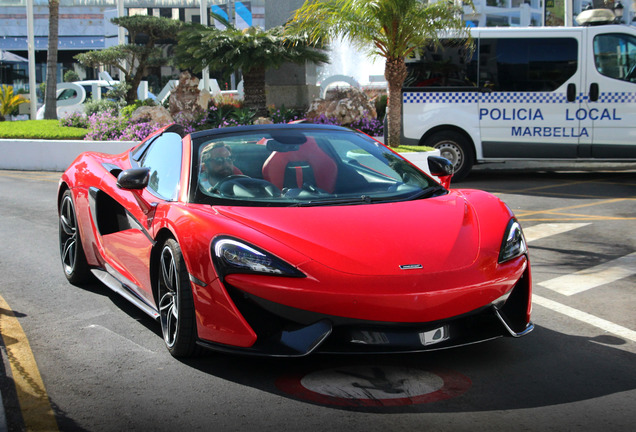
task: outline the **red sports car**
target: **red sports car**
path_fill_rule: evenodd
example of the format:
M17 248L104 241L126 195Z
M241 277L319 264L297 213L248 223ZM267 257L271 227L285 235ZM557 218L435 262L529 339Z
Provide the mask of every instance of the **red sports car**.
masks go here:
M176 125L164 128L124 154L112 155L90 152L80 155L62 175L58 192L61 260L68 281L79 285L94 276L160 322L167 349L176 357L193 355L202 347L224 351L273 356L303 356L313 352L342 353L413 352L445 348L506 336L522 336L531 331L531 271L523 233L511 210L498 198L484 191L448 189L453 167L444 158L429 158L430 172L441 179L440 183L399 155L362 133L339 127L305 124L225 128L186 134Z

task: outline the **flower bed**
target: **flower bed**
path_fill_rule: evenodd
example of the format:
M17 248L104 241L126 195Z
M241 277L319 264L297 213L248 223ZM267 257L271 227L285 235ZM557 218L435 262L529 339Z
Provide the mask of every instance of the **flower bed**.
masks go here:
M113 111L106 110L86 116L75 114L60 120L60 125L64 126L84 128L88 130L84 140L105 141L109 140L122 141L138 141L166 125L148 122L144 120L131 121L130 113L118 114ZM213 105L205 112L194 115L187 113L183 114L179 113L174 117L175 123L180 124L189 133L200 130L253 124L256 119L255 111L232 104ZM365 117L348 126L372 136L381 136L383 132L383 123L377 119ZM269 119L274 123L289 123L303 118L303 113L290 109L269 107ZM340 125L336 118L328 118L323 115L311 121L314 123Z

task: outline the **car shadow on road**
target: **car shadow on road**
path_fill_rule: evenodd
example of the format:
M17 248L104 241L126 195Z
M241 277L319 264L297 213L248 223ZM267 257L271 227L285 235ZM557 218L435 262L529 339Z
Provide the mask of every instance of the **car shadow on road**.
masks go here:
M601 334L593 339L565 334L539 326L532 334L521 339L504 338L476 345L435 352L402 355L350 356L317 355L296 359L279 359L237 356L217 353L207 353L204 357L183 361L189 366L219 378L281 396L313 404L354 411L386 413L422 412L433 413L450 413L538 408L589 400L636 389L636 354L615 347L628 343L622 339ZM343 399L304 397L284 391L279 384L286 377L301 377L326 369L366 370L370 368L399 368L405 375L400 380L417 379L423 371L439 375L442 370L446 376L453 374L469 379L469 388L456 392L457 397L425 398L397 394L386 400L367 401L354 398L348 403L331 402ZM359 386L374 386L360 374L356 378ZM324 388L337 388L341 383L337 381L321 383ZM400 382L395 386L399 393Z

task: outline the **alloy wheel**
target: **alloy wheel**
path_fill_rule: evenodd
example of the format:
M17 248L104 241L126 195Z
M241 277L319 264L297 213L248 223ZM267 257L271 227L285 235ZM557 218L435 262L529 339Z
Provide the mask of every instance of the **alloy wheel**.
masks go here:
M72 198L68 195L63 198L60 210L60 245L61 257L64 270L67 276L74 272L76 265L78 240L77 229L77 223Z
M160 315L160 319L165 342L168 347L173 347L176 341L179 321L179 300L180 282L175 257L170 247L166 244L161 252L160 263L160 272L159 293L160 299L159 303Z

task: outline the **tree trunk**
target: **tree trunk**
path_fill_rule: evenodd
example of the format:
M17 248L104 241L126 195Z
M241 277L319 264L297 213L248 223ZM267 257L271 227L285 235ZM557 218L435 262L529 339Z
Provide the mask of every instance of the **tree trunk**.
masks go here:
M147 74L146 65L155 45L153 41L149 40L142 53L139 54L139 59L136 59L136 55L131 56L127 61L128 73L126 73L126 84L131 87L127 90L126 99L126 103L129 105L133 104L138 98L138 88L143 78ZM136 39L137 33L130 29L127 29L129 33L130 43L133 44ZM137 65L136 71L135 69L135 65Z
M57 119L56 105L57 79L58 37L59 21L59 0L49 0L49 31L48 42L47 65L47 76L46 83L45 106L44 119Z
M127 90L126 97L126 103L129 105L133 104L138 98L138 88L142 80L143 76L145 72L139 68L136 73L131 77L130 75L126 75L126 83L131 87Z
M251 69L248 71L243 71L244 91L244 103L246 107L255 110L257 116L268 116L268 112L266 104L265 85L265 67L257 67Z
M387 58L385 65L385 77L388 83L388 100L387 104L388 128L388 132L386 135L388 138L387 146L394 147L400 146L402 114L402 86L407 75L407 69L403 58Z

